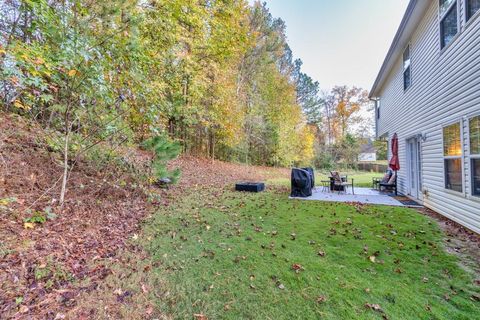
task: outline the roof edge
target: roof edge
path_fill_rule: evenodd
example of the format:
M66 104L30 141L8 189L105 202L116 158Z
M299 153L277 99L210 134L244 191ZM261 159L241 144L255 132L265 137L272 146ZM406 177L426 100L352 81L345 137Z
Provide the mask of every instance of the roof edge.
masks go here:
M376 92L379 87L379 85L383 83L383 79L385 72L389 71L388 66L392 57L396 51L400 41L416 7L418 0L410 0L405 13L386 56L383 62L380 70L371 89L369 93L369 98L375 97L377 92Z

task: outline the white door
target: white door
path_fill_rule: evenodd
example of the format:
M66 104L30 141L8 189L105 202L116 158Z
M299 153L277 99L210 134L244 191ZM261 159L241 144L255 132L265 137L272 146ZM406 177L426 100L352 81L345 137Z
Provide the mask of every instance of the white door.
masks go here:
M409 195L415 198L419 199L420 181L420 159L419 148L420 144L417 138L413 138L408 140L407 141L407 165L408 173L407 190Z

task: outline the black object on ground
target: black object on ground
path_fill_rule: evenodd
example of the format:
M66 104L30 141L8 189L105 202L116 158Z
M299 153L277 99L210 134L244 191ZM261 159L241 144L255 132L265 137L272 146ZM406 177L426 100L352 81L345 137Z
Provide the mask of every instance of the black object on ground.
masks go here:
M414 200L407 197L401 196L395 196L394 194L390 194L388 195L394 198L398 201L402 203L404 205L408 207L413 207L420 208L424 206Z
M306 167L308 168L301 168L301 169L306 171L309 172L311 180L311 184L312 188L315 188L315 176L314 169L310 167Z
M291 197L308 197L312 195L312 181L313 183L312 175L309 171L303 170L304 169L293 168L291 174Z
M264 191L265 187L265 184L260 182L244 182L242 183L237 183L235 186L235 190L238 191L255 192L259 192Z

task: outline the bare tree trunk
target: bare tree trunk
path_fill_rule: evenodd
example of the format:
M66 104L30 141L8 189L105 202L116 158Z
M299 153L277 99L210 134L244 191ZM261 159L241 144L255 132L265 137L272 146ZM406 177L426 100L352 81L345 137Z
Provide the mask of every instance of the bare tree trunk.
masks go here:
M67 184L68 170L68 151L69 137L70 131L68 127L65 135L64 154L64 170L63 175L61 192L60 197L60 205L63 206L64 202Z

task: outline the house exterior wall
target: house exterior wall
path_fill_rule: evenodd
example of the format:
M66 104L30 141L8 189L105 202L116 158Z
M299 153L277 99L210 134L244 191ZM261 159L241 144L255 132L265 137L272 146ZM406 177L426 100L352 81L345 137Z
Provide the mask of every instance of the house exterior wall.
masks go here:
M410 38L412 84L405 92L403 86L402 57L399 57L390 73L378 91L380 115L377 121L377 135L390 138L397 132L399 139L399 153L401 168L398 174L399 191L407 194L407 167L406 140L412 137L424 135L420 140L421 174L422 189L419 196L424 205L449 218L475 231L480 234L480 197L471 196L471 177L468 135L468 118L480 114L480 17L479 13L466 24L465 0L458 0L460 28L455 40L442 50L440 48L440 32L438 12L438 1L432 1L423 18ZM463 156L463 193L445 189L443 146L443 127L455 122L462 122Z

